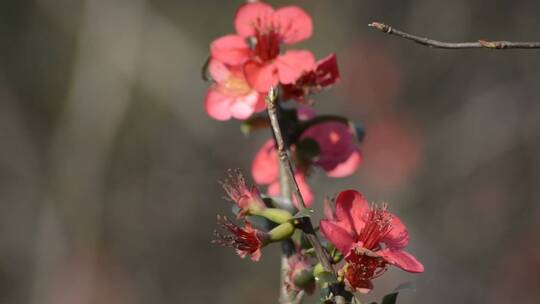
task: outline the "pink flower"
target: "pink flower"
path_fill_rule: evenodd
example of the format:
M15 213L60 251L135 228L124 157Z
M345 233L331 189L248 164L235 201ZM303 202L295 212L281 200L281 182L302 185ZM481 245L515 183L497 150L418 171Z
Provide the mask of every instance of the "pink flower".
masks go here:
M303 103L308 103L307 96L313 94L317 93L325 89L339 81L340 77L335 53L328 56L317 62L316 67L313 71L306 72L293 84L288 84L283 86L283 96L284 100L294 99Z
M309 208L312 206L314 199L314 195L306 181L306 178L304 174L297 172L295 174L295 178L301 193L303 199L306 206L305 207ZM268 187L268 194L272 196L280 196L281 192L279 180L275 180L275 181L271 183ZM297 209L301 209L295 196L293 196L292 202Z
M353 289L365 293L370 291L373 287L371 280L385 272L387 264L394 265L406 271L415 273L424 272L424 267L415 257L403 250L408 245L408 233L405 227L398 217L387 211L385 204L381 207L371 206L359 192L352 190L340 192L336 199L336 209L332 219L320 221L320 228L323 234L345 257L346 264L345 269L345 280Z
M234 248L237 254L242 258L244 258L248 255L250 255L253 261L258 261L261 256L261 249L268 238L267 234L261 231L254 229L250 223L246 221L244 227L240 227L233 223L226 217L222 217L218 215L218 224L227 231L227 234L221 234L216 230L214 233L215 238L212 242L220 245Z
M283 54L279 53L282 44L293 44L309 38L312 33L312 21L309 15L297 6L289 6L274 10L270 5L260 2L246 4L240 7L236 14L234 22L237 34L224 36L215 40L211 45L211 51L212 57L230 65L236 65L243 64L246 77L251 86L260 92L265 92L279 83L292 84L305 72L312 70L315 66L315 59L311 52L304 50L288 51ZM254 45L251 49L246 39L251 39Z
M265 109L265 105L264 96L260 94L249 85L245 78L241 66L229 66L217 60L211 59L208 69L215 83L210 88L205 99L205 108L209 116L217 120L227 120L233 118L242 120L246 119L256 112L259 112Z
M312 162L324 169L327 175L331 177L344 177L353 174L360 165L363 159L362 154L358 146L355 142L355 136L349 126L343 123L331 121L317 124L304 131L300 137L300 141L307 138L313 139L318 145L319 151L318 155Z
M237 216L239 218L244 216L251 210L262 210L266 208L266 206L262 200L259 190L254 186L248 187L246 183L245 178L239 170L229 171L229 177L221 184L231 200L241 209Z
M268 185L278 180L279 176L279 167L277 154L277 150L273 139L268 139L259 150L256 154L254 159L252 163L252 176L254 180L257 184L264 185Z
M273 139L268 139L263 145L257 153L252 164L252 175L255 182L262 185L268 185L268 194L278 196L281 192L279 182L279 166L277 154L277 150L275 147L275 143ZM296 172L295 177L299 186L302 196L307 207L311 207L314 197L310 189L305 180L305 175L300 172ZM292 199L294 204L298 209L296 199Z

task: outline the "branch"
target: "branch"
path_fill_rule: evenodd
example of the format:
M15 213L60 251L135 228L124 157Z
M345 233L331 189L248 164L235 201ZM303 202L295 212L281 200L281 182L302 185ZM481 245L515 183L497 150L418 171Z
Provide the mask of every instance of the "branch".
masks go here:
M271 127L277 145L278 153L282 175L282 182L288 181L293 194L301 208L306 208L305 202L301 193L294 175L294 170L285 143L284 138L282 134L278 116L277 105L277 99L278 93L276 87L271 87L266 98L267 111L270 119ZM324 271L331 273L337 279L337 274L331 263L331 259L321 244L316 234L311 221L309 217L304 217L299 219L300 223L300 227L308 241L314 250L317 258L323 267ZM340 304L347 303L345 296L347 293L341 284L337 283L330 286L334 295L334 302Z
M483 48L495 50L510 49L540 49L540 42L523 42L501 41L478 40L477 42L466 42L452 43L439 41L406 33L379 22L373 22L368 25L384 33L397 36L414 42L426 46L434 48L451 49L462 49Z
M273 87L270 90L266 99L267 109L269 115L273 133L277 144L278 153L278 157L285 172L286 177L292 189L293 194L301 208L305 208L305 203L294 175L294 170L287 151L277 115L277 89ZM331 264L330 259L325 251L316 235L309 217L301 218L301 227L311 245L314 249L317 257L326 271L336 274Z

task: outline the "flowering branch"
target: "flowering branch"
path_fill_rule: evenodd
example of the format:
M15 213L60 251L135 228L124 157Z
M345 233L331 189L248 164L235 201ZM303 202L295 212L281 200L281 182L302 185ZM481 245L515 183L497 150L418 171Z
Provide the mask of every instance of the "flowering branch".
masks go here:
M377 22L373 22L368 25L384 33L397 36L414 42L426 46L434 48L451 49L462 49L483 48L495 50L510 49L540 49L540 42L523 42L501 41L478 40L477 42L460 42L456 43L444 42L414 35L396 29L388 25Z
M248 184L239 170L229 172L229 177L221 184L233 205L233 214L244 224L238 224L223 216L218 216L218 229L215 233L214 243L233 248L240 257L249 257L254 261L260 260L263 247L278 243L282 245L280 299L281 304L301 304L304 295L313 293L318 284L320 291L320 302L337 304L358 303L352 292L366 293L374 288L372 280L384 273L388 265L394 265L408 272L423 272L423 265L404 249L409 239L404 225L383 207L370 206L359 192L352 190L342 191L335 201L325 203L325 219L320 222L320 234L329 242L323 246L315 230L310 215L314 197L306 181L313 167L320 167L328 177L338 178L352 175L363 161L363 155L359 146L364 134L364 129L347 118L333 115L319 115L307 105L313 104L311 96L334 85L340 77L335 53L316 61L310 50L283 50L282 46L299 42L311 36L313 27L311 17L298 6L288 6L276 9L263 2L251 2L241 6L236 13L234 22L236 33L223 36L213 41L210 46L211 58L204 67L212 82L205 99L205 108L209 116L220 121L235 119L243 121L241 128L244 135L266 127L271 129L274 138L268 139L254 157L251 173L256 184L267 186L265 195L261 194L258 187ZM296 101L301 105L285 109L281 104L287 101Z
M288 182L292 189L293 194L299 205L302 209L307 208L294 175L294 170L291 162L288 153L282 133L277 112L277 98L278 94L276 87L271 87L266 98L267 111L270 119L272 132L276 141L278 152L278 157L283 172L281 175L281 179ZM308 217L303 217L299 219L301 228L310 244L313 248L317 258L323 267L324 271L330 273L335 277L337 277L337 273L332 266L330 258L320 242L316 234L311 221ZM336 303L345 303L344 298L338 295L335 298Z

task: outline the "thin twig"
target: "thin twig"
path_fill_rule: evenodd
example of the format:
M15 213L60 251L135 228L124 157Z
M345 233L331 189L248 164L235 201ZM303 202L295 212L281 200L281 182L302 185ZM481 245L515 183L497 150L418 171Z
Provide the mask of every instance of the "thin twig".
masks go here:
M286 176L291 186L294 195L300 207L305 209L305 203L294 175L294 170L287 151L281 130L279 120L277 114L277 88L271 88L266 99L267 109L271 123L272 129L277 145L279 160L285 169ZM320 242L314 231L312 223L308 217L301 218L301 227L311 245L314 249L317 257L326 271L336 274L331 264L330 259Z
M495 50L510 49L540 49L540 42L523 42L501 41L479 40L475 42L460 42L456 43L444 42L414 35L395 29L388 25L377 22L373 22L368 25L384 33L400 37L428 47L448 49L462 49L483 48Z

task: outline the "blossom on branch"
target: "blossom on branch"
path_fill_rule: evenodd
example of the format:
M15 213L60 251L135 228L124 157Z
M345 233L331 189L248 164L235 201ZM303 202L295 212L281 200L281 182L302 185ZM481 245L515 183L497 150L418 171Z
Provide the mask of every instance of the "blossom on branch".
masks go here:
M355 141L355 136L349 126L341 122L330 121L317 124L305 130L300 137L300 140L311 139L317 143L318 151L317 155L312 158L312 163L322 168L329 177L344 177L353 174L360 165L363 159L361 151Z
M208 66L208 70L214 83L209 89L205 99L205 108L208 115L217 120L225 121L233 118L241 120L249 118L253 113L265 110L265 103L264 96L252 88L248 83L240 66L229 66L215 59L211 59Z
M316 67L314 70L306 72L293 84L282 85L283 91L282 95L284 100L294 99L302 103L310 103L308 96L319 92L330 87L340 80L340 76L336 56L335 54L331 54L316 63Z
M248 187L244 177L239 170L229 171L228 178L221 183L229 198L240 210L237 216L239 218L244 216L250 212L259 212L267 208L261 197L259 190L254 186Z
M345 280L352 289L365 293L369 292L373 287L371 280L383 274L388 264L396 266L406 271L415 273L424 272L424 266L413 256L404 250L408 243L408 233L404 225L399 218L386 210L386 205L379 207L374 205L370 206L363 196L358 192L353 190L348 190L340 193L336 199L335 212L330 219L320 221L320 228L322 233L345 257L346 264L343 270Z
M313 54L306 50L289 50L281 55L281 45L286 44L294 44L309 38L312 33L312 21L310 16L300 8L296 6L289 6L274 10L270 5L260 2L246 4L240 7L236 14L234 24L237 33L216 39L211 45L211 54L213 58L230 65L241 65L250 86L261 92L267 92L271 87L280 84L292 84L304 73L310 71L315 68L315 60Z
M226 217L217 215L218 223L225 230L227 234L222 234L216 230L214 233L215 238L212 242L220 245L234 248L237 254L242 258L244 258L248 255L250 255L253 261L258 261L261 256L261 249L263 245L267 241L268 237L267 233L254 229L250 223L246 221L244 227L240 227L232 222Z
M252 175L255 182L261 185L268 185L268 194L274 196L279 196L281 192L279 181L279 168L277 150L275 147L275 143L273 139L269 139L262 146L257 153L252 163ZM311 206L314 198L310 188L305 181L305 175L301 172L295 172L295 178L307 208ZM300 209L295 198L294 197L293 202L298 209Z

